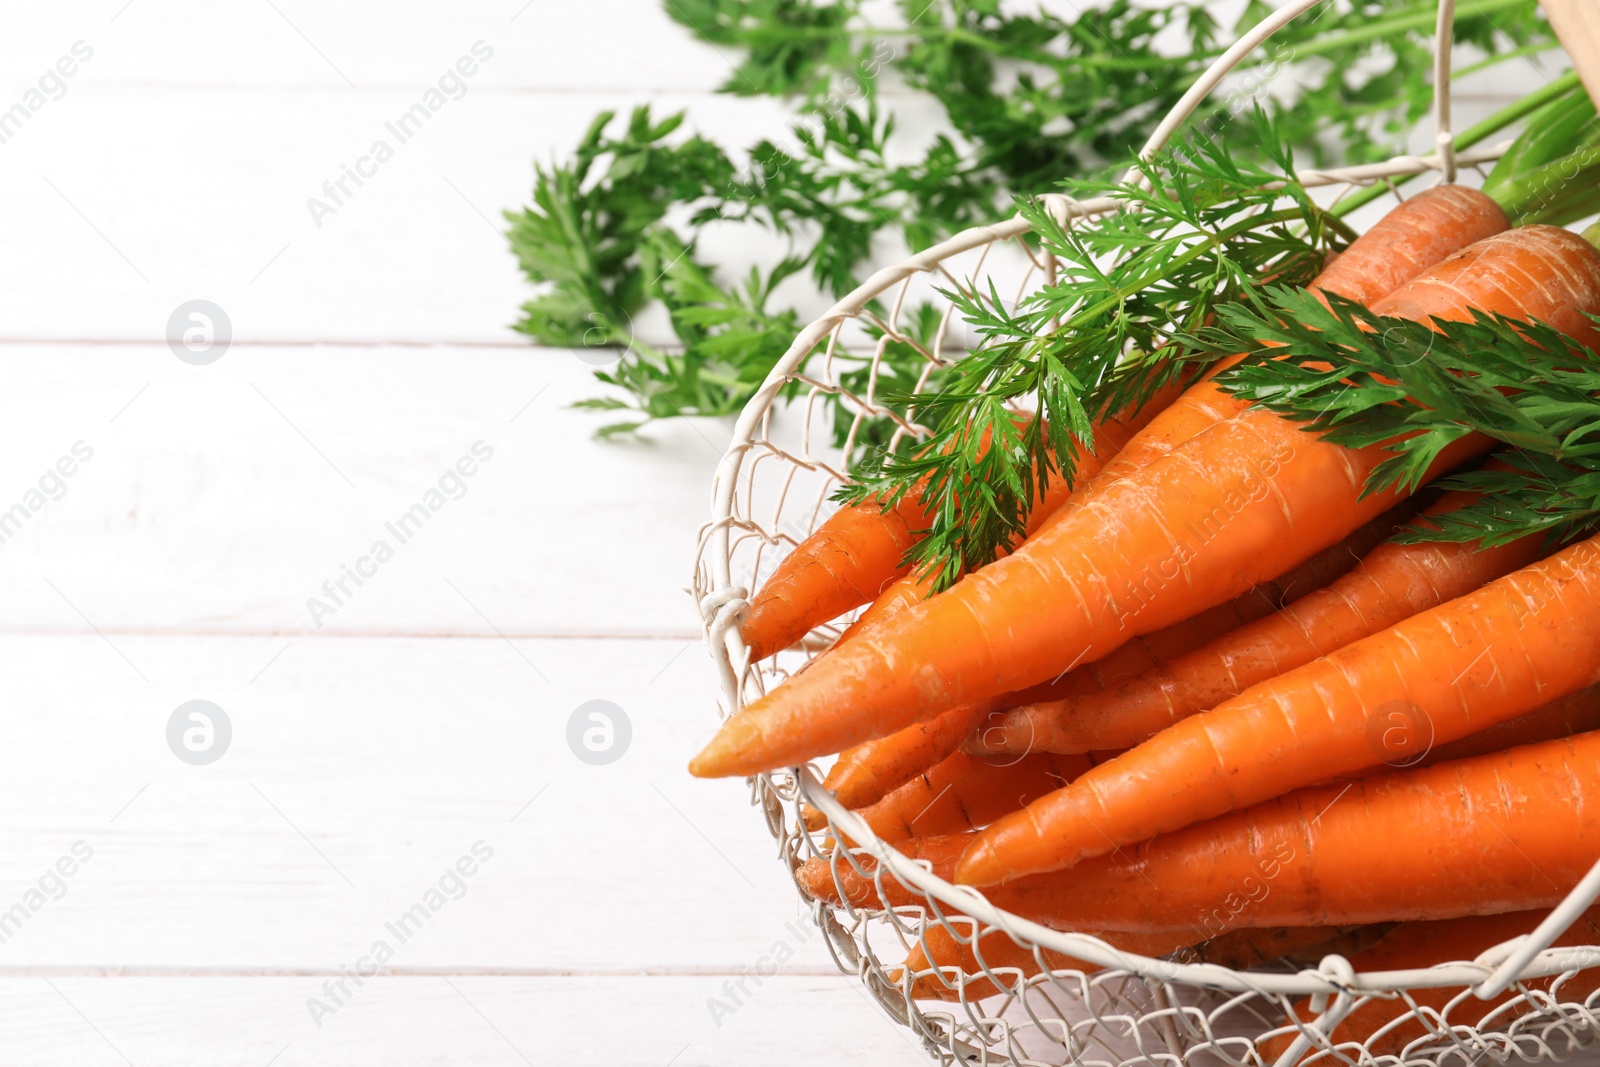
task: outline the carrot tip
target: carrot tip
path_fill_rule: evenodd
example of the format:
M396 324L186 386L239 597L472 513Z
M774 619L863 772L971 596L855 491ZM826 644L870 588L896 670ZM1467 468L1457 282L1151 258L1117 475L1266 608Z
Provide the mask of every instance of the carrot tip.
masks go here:
M688 769L691 775L698 778L706 779L723 777L728 776L721 771L718 762L714 759L703 753L693 758L688 765Z
M1004 872L998 869L997 855L986 842L979 841L974 843L958 860L954 873L955 884L981 886L991 885L1004 879Z
M747 724L735 718L724 723L718 732L690 762L689 769L693 776L701 778L715 778L751 774L760 769L747 766L750 761L741 757L748 751L748 742L754 740Z

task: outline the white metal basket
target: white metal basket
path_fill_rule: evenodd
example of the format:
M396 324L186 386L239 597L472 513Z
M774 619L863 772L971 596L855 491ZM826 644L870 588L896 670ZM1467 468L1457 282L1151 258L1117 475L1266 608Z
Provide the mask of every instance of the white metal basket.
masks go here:
M1565 1059L1600 1038L1600 994L1564 1000L1561 987L1576 970L1600 964L1600 947L1549 949L1549 945L1600 893L1600 863L1532 935L1497 946L1470 962L1444 963L1427 970L1356 973L1342 956L1327 955L1315 969L1270 968L1245 971L1131 955L1090 936L1052 930L995 907L977 890L947 883L877 838L864 822L837 803L811 767L752 778L753 796L793 873L810 857L832 854L837 878L846 863L881 887L892 878L915 905L873 909L813 900L813 913L840 968L856 975L892 1017L912 1029L939 1063L1026 1064L1292 1064L1296 1063L1437 1064ZM836 395L854 415L850 444L865 417L892 414L877 398L877 366L890 342L913 346L926 360L925 374L961 355L960 323L946 300L932 344L914 338L902 319L910 299L939 299L927 280L980 297L998 275L1018 298L1053 277L1054 263L1019 240L1029 225L1016 218L998 225L970 229L876 274L801 331L739 418L714 482L712 519L702 531L693 582L722 691L719 711L727 716L786 676L785 660L752 665L738 632L750 590L775 558L821 523L831 490L845 479L839 450L812 440L818 398ZM1056 970L1025 977L1018 969L979 964L982 973L942 975L953 1001L917 1000L899 966L913 945L937 925L970 945L976 932L1003 931L1043 963L1042 949L1105 967L1099 971ZM1337 196L1393 177L1435 172L1444 180L1497 158L1506 146L1457 154L1451 136L1449 79L1454 0L1441 0L1436 51L1435 153L1364 166L1298 174L1305 186L1337 188ZM1145 152L1157 151L1240 61L1281 27L1324 0L1290 0L1217 59L1154 132ZM1397 1050L1374 1053L1383 1035L1334 1031L1339 1021L1374 998L1405 1000L1408 1011L1386 1028L1420 1022L1423 1034ZM1117 207L1114 201L1043 197L1062 222L1084 226ZM1452 991L1447 1008L1419 1007L1406 991L1443 988ZM827 830L808 833L800 816L803 802L827 816ZM805 642L812 656L838 635L824 627ZM780 389L799 382L800 397L777 410ZM866 389L846 387L844 373L866 369ZM858 841L858 848L833 855L824 841ZM1482 999L1509 990L1514 998L1491 1009ZM918 434L921 428L900 419L897 434ZM1523 980L1561 976L1534 989Z

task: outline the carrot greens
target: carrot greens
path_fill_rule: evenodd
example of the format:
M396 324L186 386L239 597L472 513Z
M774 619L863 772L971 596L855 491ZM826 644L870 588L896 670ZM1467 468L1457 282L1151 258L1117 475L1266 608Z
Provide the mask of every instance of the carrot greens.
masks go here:
M1222 143L1196 135L1187 144L1139 164L1136 180L1070 182L1063 189L1077 200L1113 195L1124 209L1083 225L1064 224L1044 201L1025 201L1020 209L1036 229L1041 249L1056 258L1057 277L1010 310L995 292L946 294L985 343L947 371L937 390L906 398L916 420L931 431L926 439L906 441L896 453L869 453L852 469L857 481L840 489L839 498L854 503L873 497L892 503L916 493L931 518L931 531L913 546L911 558L937 576L939 587L992 560L1021 538L1033 500L1053 479L1073 480L1074 443L1088 443L1098 415L1136 406L1192 368L1183 338L1231 304L1251 302L1265 277L1300 286L1319 274L1328 256L1353 235L1343 223L1315 204L1292 176L1292 159L1272 123L1258 109L1254 123L1269 164L1243 163ZM1035 410L1039 418L1016 420L1018 406Z
M1486 545L1504 544L1536 531L1561 539L1600 523L1600 357L1551 326L1473 311L1472 321L1425 324L1381 316L1334 296L1327 307L1307 293L1274 287L1262 307L1222 309L1219 325L1198 331L1196 352L1248 352L1246 359L1217 377L1224 389L1297 421L1343 446L1360 447L1406 436L1391 448L1395 455L1374 469L1366 486L1370 493L1394 486L1413 486L1440 453L1472 432L1486 435L1506 446L1498 455L1507 467L1454 475L1438 482L1441 488L1480 491L1484 497L1404 535L1408 540L1483 540Z
M1011 213L1013 198L1047 192L1066 176L1095 174L1132 156L1164 114L1227 43L1267 14L1271 5L1251 0L1225 25L1203 0L1154 4L1116 0L1055 12L981 0L903 0L889 11L854 0L663 0L663 11L708 46L707 63L728 66L723 92L784 100L793 110L793 124L751 145L727 145L690 130L687 114L600 113L569 157L537 167L530 205L507 215L510 246L535 290L516 327L539 344L584 350L607 394L586 406L618 414L602 434L634 433L655 419L738 412L785 349L806 313L851 289L870 266ZM1273 100L1283 137L1317 163L1368 161L1397 152L1430 101L1434 0L1331 0L1289 25L1197 114L1194 124L1240 159L1260 159L1252 122L1237 120L1251 100ZM1488 65L1553 47L1554 39L1534 0L1478 0L1459 9L1455 34ZM702 238L731 227L776 234L788 245L779 261L729 275ZM889 374L913 383L927 362L912 346L891 344L882 361ZM914 144L895 136L898 117L934 113L936 131ZM647 337L634 322L650 309L667 311L668 326ZM851 423L848 401L829 397L841 444ZM882 420L865 424L857 441L882 444L893 427ZM866 365L850 370L864 384Z

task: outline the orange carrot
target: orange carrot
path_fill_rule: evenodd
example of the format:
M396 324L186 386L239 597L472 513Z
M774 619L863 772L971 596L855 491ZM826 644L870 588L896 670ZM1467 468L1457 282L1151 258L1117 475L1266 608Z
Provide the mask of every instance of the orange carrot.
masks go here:
M1493 753L1516 747L1600 729L1600 685L1592 685L1555 700L1539 709L1446 744L1434 745L1418 760L1410 750L1417 747L1399 736L1392 738L1397 743L1391 750L1396 754L1390 763L1426 765ZM1394 721L1401 734L1409 733L1410 721ZM1431 737L1419 736L1418 744L1431 744ZM1389 764L1374 770L1380 773L1393 769Z
M1439 919L1553 906L1567 894L1600 855L1600 818L1594 798L1600 787L1600 731L1336 786L1307 789L1063 870L986 890L991 903L1033 920L1068 929L1178 930L1215 917L1217 929Z
M978 828L1064 786L1093 766L1097 758L1091 755L1058 756L1050 753L990 760L957 752L876 802L858 812L881 840L894 842L914 837L959 833Z
M1383 443L1354 451L1301 431L1296 424L1254 406L1202 433L1171 454L1116 482L1097 500L1041 532L1013 553L852 641L731 718L691 765L691 772L706 777L748 774L795 764L889 733L954 707L1037 684L1055 675L1063 658L1098 659L1135 634L1149 633L1238 595L1337 541L1408 494L1400 489L1363 495L1368 475L1391 454ZM1600 312L1600 250L1573 233L1549 226L1528 226L1476 243L1373 306L1375 312L1419 319L1468 317L1475 310L1543 320L1582 342L1600 347L1600 334L1584 312ZM1441 451L1423 482L1490 447L1489 439L1469 435Z
M925 722L915 723L897 732L846 750L830 769L824 784L846 808L864 808L879 801L955 752L961 741L979 725L991 710L986 704L955 709ZM820 829L821 822L807 819L808 829Z
M1415 514L1414 503L1408 499L1282 576L1256 586L1235 599L1156 632L1134 638L1098 662L1083 665L1047 685L958 708L845 750L829 771L824 783L847 808L861 808L873 803L954 752L964 739L998 712L1027 701L1054 701L1098 692L1145 669L1184 654L1240 626L1282 609L1294 594L1326 586ZM841 644L867 627L890 618L927 597L931 583L908 576L897 581L864 612L840 638ZM808 806L804 816L807 829L819 830L827 820Z
M1177 954L1176 959L1184 964L1207 963L1239 970L1262 966L1280 960L1318 961L1331 952L1349 956L1373 945L1394 924L1366 924L1355 926L1318 926L1247 928L1229 931Z
M883 508L871 503L842 507L787 554L751 600L750 613L740 628L752 661L763 659L798 642L815 627L879 595L883 588L905 571L902 559L917 539L915 531L925 528L928 520L919 503L908 496L893 507Z
M1449 1027L1463 1026L1505 1031L1513 1020L1538 1009L1515 989L1486 1000L1464 995L1460 987L1408 990L1409 997L1425 1014L1427 1024L1412 1014L1412 1005L1403 999L1374 998L1353 1010L1334 1027L1331 1038L1335 1046L1342 1041L1361 1041L1372 1056L1400 1056L1408 1044L1437 1034L1445 1048L1453 1042L1443 1035ZM1391 928L1376 945L1349 958L1356 973L1421 969L1448 962L1470 962L1489 949L1534 930L1547 912L1536 910L1426 922L1401 923ZM1558 982L1556 975L1523 980L1522 987L1546 992L1558 1002L1582 1004L1600 985L1600 968L1588 968ZM1576 947L1600 944L1600 907L1590 909L1553 943L1553 947ZM1264 1062L1270 1063L1285 1052L1299 1034L1298 1029L1262 1043ZM1296 1005L1294 1016L1303 1023L1317 1019L1307 998ZM1509 1012L1503 1006L1518 1001Z
M1078 667L1060 682L1075 678L1071 685L1050 684L1051 699L1062 697L1100 692L1125 681L1150 668L1174 660L1235 629L1283 609L1295 598L1323 587L1349 571L1365 555L1405 524L1416 512L1415 502L1407 499L1361 527L1340 542L1320 551L1285 573L1258 584L1236 598L1151 633L1136 636L1105 657ZM1035 687L1027 692L1008 696L1008 706L1015 706L1018 697L1038 697L1046 687Z
M838 906L847 901L854 907L897 907L926 902L926 898L900 881L893 873L887 871L878 876L876 862L869 854L812 857L802 864L796 876L798 884L810 896ZM971 839L970 833L916 838L896 843L896 850L909 858L925 862L937 875L947 880L957 860Z
M1542 554L1544 538L1536 535L1486 550L1474 544L1435 542L1419 544L1384 543L1368 554L1353 571L1279 612L1228 633L1200 649L1149 670L1115 688L1089 695L1027 705L987 721L972 751L991 754L1046 751L1066 753L1135 746L1178 721L1215 707L1261 683L1455 598L1534 561ZM1477 494L1452 493L1440 500L1426 515L1456 510L1478 499Z
M1426 722L1436 743L1446 743L1535 710L1551 700L1600 681L1600 535L1478 589L1247 690L1204 714L1187 718L984 831L958 869L959 879L981 885L1055 869L1341 774L1383 764L1392 757L1383 741L1393 711Z
M846 750L830 769L824 783L847 808L863 808L878 801L952 753L973 731L984 732L996 713L1025 701L1051 702L1099 692L1149 666L1164 663L1246 623L1282 609L1295 592L1320 588L1340 575L1413 515L1413 503L1407 500L1281 577L1257 586L1236 599L1157 632L1134 639L1100 661L1084 665L1043 686L972 705L966 705ZM804 824L811 830L821 829L827 820L808 807ZM916 601L910 599L882 607L882 619ZM883 597L868 612L887 604Z

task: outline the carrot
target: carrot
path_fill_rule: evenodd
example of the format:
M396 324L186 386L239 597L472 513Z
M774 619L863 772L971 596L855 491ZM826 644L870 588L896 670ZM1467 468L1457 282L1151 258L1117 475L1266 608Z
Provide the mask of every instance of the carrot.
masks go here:
M1445 743L1535 710L1551 700L1600 680L1600 535L1457 598L1247 690L1204 714L1187 718L984 831L958 869L958 879L981 885L1062 867L1344 773L1382 764L1391 756L1383 739L1395 710L1428 723L1435 741Z
M1407 990L1408 1000L1374 998L1354 1009L1332 1029L1331 1041L1360 1040L1373 1056L1401 1055L1408 1044L1458 1026L1505 1031L1514 1020L1538 1009L1514 989L1483 1001L1456 987ZM1533 931L1547 912L1532 910L1427 922L1402 923L1391 928L1376 945L1349 958L1356 972L1422 969L1444 962L1470 962L1492 947ZM1581 1003L1600 986L1600 969L1588 968L1558 982L1556 976L1525 979L1522 988L1542 991L1562 1003ZM1553 947L1576 947L1600 944L1600 907L1590 909L1553 943ZM1299 1034L1298 1029L1261 1043L1264 1062L1270 1063L1285 1052ZM1317 1017L1306 998L1295 1005L1294 1017L1308 1023ZM1426 1023L1412 1014L1412 1002L1425 1013Z
M1534 711L1446 744L1431 747L1415 764L1419 766L1499 752L1511 748L1600 729L1600 685L1592 685L1557 699ZM1397 735L1394 740L1400 743L1393 751L1409 747ZM1410 723L1394 722L1403 734ZM1407 763L1412 763L1409 752L1400 757ZM1379 773L1392 769L1388 765L1374 770ZM1424 744L1432 739L1419 738Z
M1364 950L1376 942L1394 924L1367 924L1344 927L1318 926L1250 928L1229 931L1177 954L1176 960L1188 964L1208 963L1239 970L1262 966L1284 959L1312 962L1332 953L1348 955Z
M919 892L906 886L889 871L877 876L877 863L869 854L812 857L803 863L796 874L797 883L810 896L837 906L847 902L854 907L897 907L927 902ZM925 862L938 877L948 880L956 862L973 835L959 834L915 838L897 843L896 850L909 858Z
M785 556L751 602L749 614L740 629L752 662L767 657L798 642L815 627L879 597L889 586L909 573L904 558L929 521L917 494L909 494L887 509L871 502L841 508ZM1077 449L1075 481L1089 477L1182 390L1174 385L1162 391L1137 410L1106 417L1095 428L1092 449ZM1072 487L1064 478L1056 478L1036 497L1030 515L1041 522L1067 499Z
M1600 729L1600 683L1565 695L1538 709L1445 744L1434 745L1431 724L1413 710L1399 707L1386 710L1380 720L1384 731L1374 740L1391 758L1383 764L1319 781L1316 785L1343 784L1348 781L1393 773L1397 769L1407 769L1500 752L1513 748Z
M1363 495L1367 476L1391 453L1383 443L1354 451L1328 442L1267 411L1252 407L1206 430L1178 450L1113 484L1100 498L1036 535L1013 553L834 652L727 721L689 768L701 777L747 774L788 766L886 734L956 706L1034 685L1054 675L1063 657L1096 660L1135 634L1149 633L1238 595L1344 537L1408 494L1400 489ZM1600 343L1587 311L1600 311L1600 250L1573 233L1552 227L1528 226L1481 241L1383 299L1372 310L1417 319L1467 317L1475 309L1546 321L1584 343ZM1489 448L1489 440L1469 435L1441 451L1422 482Z
M912 838L963 832L981 827L1000 816L1022 808L1035 799L1059 789L1094 765L1094 755L1057 756L1047 753L991 761L957 752L858 813L881 840L892 842Z
M1554 906L1573 888L1600 854L1600 809L1593 800L1600 785L1600 731L1336 786L1302 790L1230 815L1159 837L1119 854L1087 861L1070 870L1035 876L985 892L993 904L1044 924L1071 929L1177 930L1215 918L1217 929L1440 919Z
M985 733L994 713L1026 701L1050 702L1099 692L1145 668L1187 653L1209 640L1284 607L1293 592L1319 588L1331 582L1412 516L1415 506L1408 499L1284 575L1257 586L1238 598L1157 632L1134 639L1097 663L1086 664L1047 685L972 705L966 705L846 750L830 769L824 783L847 808L863 808L878 801L952 753L972 732ZM820 830L827 819L807 806L804 818L807 829ZM884 618L916 601L908 599L884 610ZM974 752L992 751L973 744ZM870 612L886 601L882 597Z
M1283 609L1295 597L1323 587L1350 570L1365 555L1409 520L1417 508L1409 498L1356 530L1339 543L1322 550L1281 575L1258 584L1236 598L1151 633L1136 636L1105 657L1076 668L1060 682L1012 695L1003 702L1013 707L1023 697L1039 698L1044 691L1051 691L1051 698L1079 695L1102 692L1150 668L1174 660L1235 629Z
M925 722L915 723L897 732L846 750L830 769L824 784L846 808L864 808L881 800L952 754L960 744L991 712L988 704L958 708ZM806 824L809 829L818 830L824 822L820 817L814 820L808 816Z
M925 722L916 722L896 732L844 750L823 782L847 808L861 808L873 803L954 752L965 738L999 711L1031 699L1049 701L1098 692L1145 669L1186 653L1210 640L1286 606L1292 593L1324 587L1409 519L1416 509L1408 499L1282 576L1256 586L1235 599L1149 635L1136 637L1096 663L1085 664L1046 686L953 709ZM932 583L908 575L892 585L841 636L840 643L926 599ZM806 828L818 831L826 822L824 816L808 807L804 816Z
M1076 668L1051 683L972 705L965 705L846 750L828 771L824 784L846 808L866 808L955 752L965 739L998 712L1026 701L1053 701L1079 695L1094 694L1153 665L1164 663L1244 624L1284 608L1293 593L1322 587L1334 579L1412 516L1412 501L1406 501L1279 578L1260 584L1238 598L1156 632L1132 640L1102 660ZM812 830L820 830L827 820L807 807L805 825ZM885 616L916 601L908 599L894 609L884 608ZM882 597L870 611L885 603Z
M1530 536L1513 543L1488 549L1465 543L1382 544L1369 553L1351 572L1279 612L1228 633L1198 650L1148 670L1120 686L1091 695L1026 705L986 724L973 751L991 754L1040 751L1065 753L1134 746L1180 720L1212 708L1256 685L1392 626L1528 564L1542 555L1543 537ZM1457 510L1479 498L1477 494L1453 493L1440 500L1426 515Z

